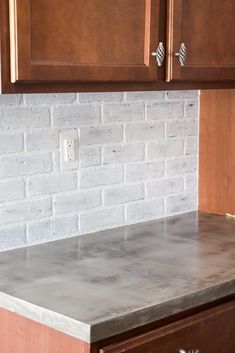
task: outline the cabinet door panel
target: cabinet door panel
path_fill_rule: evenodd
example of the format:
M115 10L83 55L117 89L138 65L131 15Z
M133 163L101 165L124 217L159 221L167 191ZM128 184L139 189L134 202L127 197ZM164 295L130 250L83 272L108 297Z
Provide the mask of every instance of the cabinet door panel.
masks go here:
M229 0L168 0L168 35L169 57L169 63L167 72L168 80L216 81L235 80L235 0ZM179 58L173 55L179 51L181 43L185 44L187 51L187 56L185 66L181 66L179 62Z
M235 353L235 338L234 334L235 322L235 301L206 311L162 328L161 328L119 343L111 345L102 349L99 353L179 353L181 348L187 352L202 352L213 353L217 352L224 353Z
M11 30L11 81L135 81L152 81L157 79L157 73L156 60L150 56L151 51L155 50L157 45L160 40L159 33L160 0L44 0L10 0Z

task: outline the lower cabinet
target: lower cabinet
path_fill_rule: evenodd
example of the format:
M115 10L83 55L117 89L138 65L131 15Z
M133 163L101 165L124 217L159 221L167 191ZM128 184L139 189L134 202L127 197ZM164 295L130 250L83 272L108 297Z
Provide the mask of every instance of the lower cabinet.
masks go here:
M119 353L123 352L130 353L188 353L235 353L235 301L233 301L228 303L221 305L163 327L108 346L101 349L99 353Z

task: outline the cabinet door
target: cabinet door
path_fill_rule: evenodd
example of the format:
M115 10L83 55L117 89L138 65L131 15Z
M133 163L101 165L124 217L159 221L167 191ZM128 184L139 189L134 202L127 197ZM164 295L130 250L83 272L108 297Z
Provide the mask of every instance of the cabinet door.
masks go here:
M22 82L87 81L153 81L157 79L158 75L156 60L150 53L156 49L160 40L160 0L39 0L10 0L10 8L11 52L11 82Z
M167 80L216 81L220 81L235 80L235 0L168 0L168 42L169 56L167 72ZM175 53L179 53L181 47L182 60L185 54L183 45L184 43L186 50L186 58L184 66L181 66L179 56L175 56Z
M182 352L191 353L214 353L218 352L223 353L235 353L235 337L234 333L235 325L235 301L232 302L203 312L199 314L177 322L167 326L138 336L116 344L111 345L100 350L100 353L178 353Z

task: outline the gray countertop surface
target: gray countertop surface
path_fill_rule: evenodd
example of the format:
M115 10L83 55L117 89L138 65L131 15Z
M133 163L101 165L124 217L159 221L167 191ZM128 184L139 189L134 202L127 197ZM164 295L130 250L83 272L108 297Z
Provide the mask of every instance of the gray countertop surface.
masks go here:
M202 213L193 212L181 215L84 236L76 237L51 243L0 253L0 306L87 342L94 342L205 303L235 293L235 219Z

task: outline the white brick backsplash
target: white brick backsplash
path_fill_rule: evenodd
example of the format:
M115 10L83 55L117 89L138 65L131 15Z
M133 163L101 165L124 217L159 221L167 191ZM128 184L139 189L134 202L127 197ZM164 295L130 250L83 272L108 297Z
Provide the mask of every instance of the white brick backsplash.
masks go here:
M48 219L49 220L45 220L33 223L28 225L27 234L28 242L29 240L30 244L36 244L44 242L50 240L52 240L52 220Z
M90 212L86 214L82 214L80 218L80 222L81 230L82 233L96 230L109 228L115 226L119 226L123 224L124 222L124 213L122 208L118 207L116 208L106 209L104 208L98 211Z
M190 210L197 209L199 95L199 91L122 92L6 95L0 96L0 251L7 249L45 242L118 226L140 222ZM72 128L78 129L79 137L79 166L72 171L60 171L60 154L59 135Z
M40 129L35 131L35 130L27 132L26 137L26 147L27 151L40 150L53 150L58 148L59 146L59 135L58 130L48 129Z
M56 193L66 191L70 191L76 189L77 183L77 175L74 173L66 173L68 174L63 174L44 176L34 177L29 179L28 186L28 194L34 196L39 195Z
M0 107L2 106L6 106L17 105L21 103L23 99L23 96L19 94L1 94L0 97Z
M0 155L6 153L19 152L23 151L23 135L20 133L0 133Z
M23 225L19 226L15 226L2 229L0 227L0 251L8 249L12 249L20 247L27 245L27 239L26 234L25 227L26 226Z
M24 180L11 180L13 181L1 182L0 183L0 203L6 202L9 201L20 200L24 198L25 194L25 184Z
M76 216L68 216L66 217L62 217L54 219L54 223L53 221L54 227L53 234L54 238L58 239L59 238L63 238L67 236L69 236L77 232L78 232L78 217Z
M119 187L109 188L104 190L104 204L107 206L117 204L126 203L131 201L135 201L139 200L144 199L145 193L144 188L144 184L138 184L134 185L128 185Z
M125 132L127 141L137 141L156 140L164 137L164 124L162 123L154 123L144 122L142 123L131 123L126 125L126 130Z
M139 161L143 160L145 155L145 145L140 143L138 144L134 144L118 145L108 146L103 148L103 163L106 164L119 163L123 163Z
M126 100L129 101L150 101L163 100L165 97L165 92L163 91L151 91L147 92L127 92L126 95Z
M140 103L122 103L108 104L104 105L103 113L104 117L104 121L109 123L114 122L116 122L121 121L119 122L131 121L144 120L144 104L139 102Z
M170 160L166 161L166 172L168 176L183 175L183 174L194 173L197 171L197 158L195 157L182 157L184 158L173 159L175 160Z
M194 210L197 208L197 194L193 193L191 194L183 195L169 196L166 201L166 210L168 214L175 214L184 212Z
M80 150L80 155L81 167L84 167L97 166L101 164L101 148L96 146L87 147L82 147Z
M43 154L36 154L25 154L14 156L5 156L0 159L0 177L20 176L27 175L50 172L52 169L52 165L51 156L49 153Z
M147 104L147 119L149 120L162 119L183 118L184 116L184 102L182 101L175 101L171 102L165 101L166 102L161 102L151 103Z
M170 194L173 194L183 192L184 186L184 180L181 176L181 178L172 178L160 179L155 181L151 181L147 183L147 197L151 198L154 197L166 196Z
M121 102L123 99L123 93L121 92L107 93L98 92L94 93L83 93L79 94L79 100L81 103L85 103L104 102Z
M164 200L162 199L155 199L157 200L152 200L144 201L128 205L126 211L126 222L128 223L132 223L144 221L161 217L164 215Z
M55 202L54 206L56 215L57 214L61 214L73 212L78 212L82 210L85 210L100 206L101 204L101 196L100 191L94 190L91 191L83 191L71 193L64 195L59 195L55 197Z
M64 93L66 94L61 93L59 94L25 94L25 100L26 104L39 105L46 105L67 103L71 103L75 101L76 99L76 94L74 93Z
M108 126L99 126L95 127L81 128L80 133L81 133L80 137L80 141L82 145L102 144L111 143L121 142L123 139L123 128L120 126L110 125Z
M111 167L113 168L105 167L101 167L103 168L92 169L92 170L88 169L81 172L80 183L81 188L91 188L99 186L109 185L121 183L123 182L123 168L121 167Z
M166 140L161 140L158 142L152 142L148 143L147 150L147 155L149 159L155 159L168 157L172 157L183 156L184 154L184 139L176 139L178 140L172 139L164 139Z
M126 179L128 182L133 181L145 180L151 178L158 178L163 176L165 171L165 165L164 161L158 161L156 162L150 162L131 164L127 165L126 174Z
M69 106L55 107L53 113L53 125L56 127L73 128L79 127L83 125L88 125L98 123L100 120L100 107L95 105L74 105Z
M31 108L18 106L20 107L8 109L0 109L0 129L18 128L19 129L34 127L48 127L50 124L50 112L48 108L39 107Z
M25 221L51 216L52 212L51 201L50 199L43 199L45 200L27 201L22 201L15 203L7 203L0 206L0 224L7 224L17 222Z

